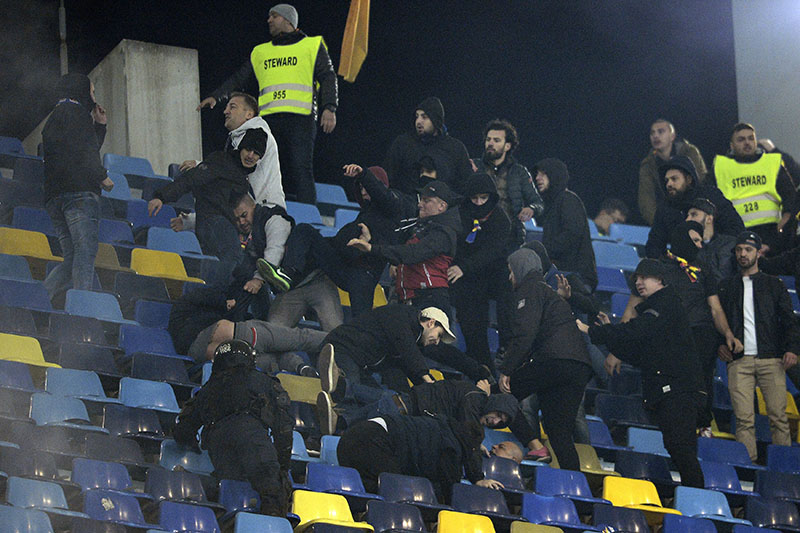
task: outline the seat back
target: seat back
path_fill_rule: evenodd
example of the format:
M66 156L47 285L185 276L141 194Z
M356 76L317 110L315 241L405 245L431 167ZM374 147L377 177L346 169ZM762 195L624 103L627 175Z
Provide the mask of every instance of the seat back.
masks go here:
M357 216L359 215L359 211L350 209L339 208L335 210L334 219L334 226L337 228L341 228L345 225L356 220Z
M791 446L784 446L772 444L767 446L767 466L769 470L778 471L793 474L800 474L800 449L796 449Z
M250 510L255 513L258 513L261 505L261 501L258 492L254 490L251 484L247 481L223 479L219 483L219 503L224 506L228 513Z
M114 184L114 186L111 191L101 190L102 197L103 196L114 199L125 201L131 200L131 191L127 179L124 174L117 172L110 171L106 173Z
M3 253L0 256L0 278L15 279L21 281L33 282L28 263L23 256L15 255L11 255Z
M509 515L510 513L502 492L489 488L476 485L470 485L459 483L452 485L452 505L455 510L467 513L478 512L485 512Z
M800 476L780 471L765 470L757 472L754 490L764 498L781 499L800 501Z
M569 498L560 496L547 496L531 493L526 493L523 495L521 515L532 523L549 523L554 522L577 525L581 523L579 516L574 504Z
M338 460L337 449L340 438L339 436L327 435L323 435L321 440L320 455L322 462L332 465L339 465Z
M678 486L675 491L674 507L684 515L698 517L719 517L732 518L732 514L727 499L723 493L716 491L683 486Z
M196 473L181 471L171 471L157 466L147 469L144 492L150 494L157 500L163 500L204 502L208 501L200 479Z
M101 374L117 376L121 374L116 364L113 354L110 349L105 348L88 344L72 343L66 342L60 344L58 359L60 365L65 368L70 368L82 370L91 370Z
M31 408L30 415L37 425L46 425L65 422L72 422L90 424L90 420L84 403L80 399L46 393L34 393L31 397Z
M284 518L244 512L237 512L234 523L234 533L250 533L254 532L275 533L292 533L292 527L290 522Z
M138 407L170 412L179 413L180 409L172 387L168 383L150 381L127 377L123 377L120 381L119 399L124 404L131 407Z
M139 248L132 251L131 256L131 268L141 275L159 277L171 279L187 279L188 277L181 257L177 254L169 252Z
M101 345L108 345L108 343L102 323L96 318L62 314L51 314L49 318L49 335L52 340L56 342L63 342L86 343Z
M421 515L419 509L410 504L396 503L391 503L378 500L371 500L367 502L366 521L374 527L376 533L388 532L400 530L407 532L413 531L426 532L425 525Z
M46 234L39 232L7 227L0 227L0 253L24 256L56 261L61 261L62 258L53 256Z
M198 240L194 233L189 231L181 232L176 232L169 228L155 227L148 228L147 241L147 248L152 249L183 254L188 253L203 254Z
M132 495L111 491L99 489L84 492L84 512L89 515L92 519L104 521L119 522L135 524L145 528L149 526L145 521L139 504L136 498Z
M99 242L114 244L115 243L134 244L134 237L129 223L120 220L102 219L99 222L98 238Z
M610 427L620 424L635 424L640 425L645 424L650 424L649 418L642 405L642 401L638 398L601 393L596 396L595 401L595 414L598 416Z
M313 491L321 492L332 491L332 490L364 493L365 489L358 471L352 468L327 464L319 462L309 462L306 466L306 485Z
M626 295L630 293L630 289L627 283L627 278L621 269L617 268L597 266L597 270L598 280L597 291L606 292L610 292L615 294L620 293Z
M70 314L80 316L92 317L102 321L117 322L121 322L125 321L118 301L115 295L110 293L98 292L76 289L69 289L66 296L65 311Z
M286 201L286 209L289 215L295 220L297 224L304 223L319 225L324 225L322 220L318 208L314 205L290 201Z
M30 479L12 476L8 479L6 491L6 498L9 503L17 507L31 508L29 507L42 508L69 509L62 487L57 483L39 480Z
M416 502L434 504L438 502L431 482L427 478L388 473L384 472L379 475L379 495L389 502Z
M536 469L535 492L547 496L566 496L593 497L585 476L583 473L574 471L551 468Z
M38 340L31 337L2 333L0 333L0 360L4 360L17 361L28 365L49 367L52 366L56 367L60 365L45 362L41 347Z
M134 313L134 320L138 322L143 326L148 327L153 327L165 329L168 327L169 319L172 307L171 303L153 301L141 299L135 302Z
M608 476L603 479L603 498L610 501L615 506L623 507L634 505L651 505L657 507L662 507L661 501L655 486L652 482L644 480Z
M532 524L528 522L516 521L512 521L510 528L510 533L564 533L561 528L539 524Z
M169 470L173 470L177 465L188 471L200 474L209 474L214 471L214 467L206 450L199 453L180 447L173 439L165 439L161 444L159 460L159 465Z
M741 491L742 487L736 471L732 465L713 461L700 461L700 465L703 473L705 489L715 489Z
M524 490L525 488L521 475L518 463L510 459L496 456L483 457L482 464L484 478L499 481L506 489L513 489Z
M5 505L0 507L0 522L6 531L17 533L53 533L53 529L47 514L41 511L19 508Z
M636 451L626 451L620 450L617 453L614 469L623 477L635 479L643 479L651 481L655 483L664 483L669 484L673 483L668 461L665 457L658 455L638 452Z
M609 236L614 239L630 245L639 245L644 246L649 238L650 226L627 225L629 224L611 223L609 230Z
M300 523L298 527L315 520L332 520L342 522L353 522L353 518L348 504L346 499L341 495L321 493L302 490L294 490L292 497L292 512L300 517Z
M662 533L682 533L686 532L697 533L716 533L717 529L713 522L707 519L671 514L664 515Z
M48 294L42 283L38 281L26 281L10 279L0 279L0 305L16 308L21 308L45 312L52 312L53 308Z
M145 435L152 437L164 437L164 433L157 414L151 410L132 407L116 404L108 404L103 407L103 427L108 430L111 435L116 436L125 437Z
M22 206L14 207L13 214L12 225L16 228L35 232L39 232L49 236L56 236L57 234L54 226L49 215L45 209L35 208Z
M704 461L710 461L719 462L736 466L752 466L752 462L744 444L737 441L731 441L723 439L713 438L702 438L697 440L698 454L698 458Z
M119 296L124 306L132 309L134 301L141 299L164 300L169 300L170 297L167 288L163 279L156 277L139 275L133 272L117 272L115 275L114 290Z
M490 518L482 516L459 512L443 510L439 512L437 532L440 533L495 533L495 529Z
M98 375L93 371L69 369L57 368L48 368L46 373L45 390L52 395L96 397L99 401L107 398Z
M161 356L156 354L148 353L134 353L131 358L132 362L131 367L131 377L146 380L187 383L190 381L184 361L178 358Z
M124 465L118 463L82 458L74 458L71 476L71 481L78 484L83 491L97 489L128 490L132 488L133 484L129 474Z
M630 272L634 272L640 260L638 253L634 247L630 245L621 243L597 240L593 240L592 245L594 252L597 266L616 268Z
M30 372L27 365L19 362L13 361L0 360L0 387L11 389L33 392L37 390L34 386Z
M614 445L614 443L608 427L602 420L587 419L587 425L589 430L590 442L593 446L596 445L605 446Z
M664 445L662 432L658 430L652 430L634 427L628 427L628 446L632 447L636 452L658 455L665 457L670 457Z
M137 199L132 199L127 202L127 209L126 218L133 226L134 232L144 228L155 227L170 228L170 220L176 217L177 215L173 207L169 205L163 205L160 211L152 216L148 215L148 201Z
M146 463L141 449L135 441L119 437L97 433L87 433L85 436L85 452L86 457L109 462L119 462L142 465Z
M754 526L781 529L786 526L796 529L800 523L800 514L795 504L788 501L770 499L753 496L746 499L745 510L745 518L751 522Z
M641 510L635 509L628 509L605 504L595 504L593 508L593 525L605 528L610 526L615 531L638 532L648 532L650 531L645 514Z
M103 166L108 170L124 174L134 174L140 176L155 176L150 161L144 158L110 153L106 153L103 157Z
M176 353L171 336L167 330L160 328L150 328L137 325L124 324L120 327L119 336L119 345L128 356L136 352L142 352L166 355L176 355Z

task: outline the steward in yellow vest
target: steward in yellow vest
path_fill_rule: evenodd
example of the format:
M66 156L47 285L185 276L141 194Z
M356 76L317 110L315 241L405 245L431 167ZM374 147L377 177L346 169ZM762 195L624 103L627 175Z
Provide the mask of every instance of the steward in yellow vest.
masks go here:
M730 145L732 150L727 156L719 155L714 158L713 173L716 184L725 197L730 200L741 217L746 227L758 233L771 252L775 254L790 245L793 232L786 225L790 222L797 211L795 190L790 177L785 168L780 154L766 153L757 148L755 129L750 124L737 124L734 128Z
M298 15L294 7L287 4L277 4L270 9L268 23L272 41L255 46L248 60L210 96L202 100L198 108L211 107L228 99L230 93L237 90L253 93L257 81L259 113L267 122L278 145L284 186L288 194L294 193L297 201L312 204L316 202L312 163L317 111L321 109L320 124L324 133L331 133L335 127L338 98L337 78L325 42L321 36L312 37L297 29Z

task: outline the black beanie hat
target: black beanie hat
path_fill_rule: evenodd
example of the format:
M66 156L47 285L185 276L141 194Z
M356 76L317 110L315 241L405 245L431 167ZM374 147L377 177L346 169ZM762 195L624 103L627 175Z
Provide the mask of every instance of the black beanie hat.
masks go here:
M523 245L524 248L528 248L532 250L539 256L542 266L542 271L545 275L549 271L552 266L552 263L549 257L549 255L543 243L537 240L531 240Z
M674 227L670 234L670 249L673 254L684 259L689 262L693 262L699 251L699 250L689 236L687 231L696 230L701 237L703 234L703 227L698 223L694 221L685 221Z
M73 72L63 75L56 84L56 91L57 101L66 98L76 101L86 108L90 113L96 105L91 96L91 84L90 80L86 75Z
M239 150L245 149L250 150L256 153L262 158L266 152L267 135L265 131L260 128L252 128L247 130L238 146Z
M424 111L428 115L437 131L442 132L444 126L445 112L442 104L439 98L434 96L424 99L415 109Z

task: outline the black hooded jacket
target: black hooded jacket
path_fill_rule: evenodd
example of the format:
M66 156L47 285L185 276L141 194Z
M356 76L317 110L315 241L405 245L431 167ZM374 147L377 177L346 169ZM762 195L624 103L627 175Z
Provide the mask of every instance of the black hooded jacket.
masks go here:
M195 198L195 205L198 225L203 220L217 215L225 217L235 226L236 222L233 213L233 202L241 197L244 193L248 192L248 185L247 176L253 169L245 168L241 163L239 151L235 150L230 152L214 152L196 167L189 170L169 184L156 191L153 197L166 202L174 202L187 192L191 192Z
M91 192L100 195L100 183L107 178L106 170L101 163L99 154L106 132L106 125L94 123L91 113L95 106L90 93L90 80L86 75L71 73L62 77L57 86L57 103L42 131L45 179L44 188L46 200L62 194L81 192Z
M670 233L673 228L685 220L695 198L704 198L712 202L716 208L716 215L714 221L714 227L715 233L721 233L735 236L745 229L741 218L730 201L714 186L699 186L696 170L691 160L685 156L675 156L666 164L661 167L660 173L663 182L666 171L671 168L677 168L693 178L685 193L675 197L667 195L665 202L661 202L657 208L645 248L646 256L652 258L659 258L666 251Z
M551 260L559 270L578 272L593 291L598 282L595 257L592 246L586 211L580 198L566 187L570 178L566 165L558 159L549 158L539 161L534 169L545 173L549 179L549 186L542 194L545 208L542 220L543 235L542 241L548 251Z
M498 265L505 270L505 259L514 247L511 232L511 223L507 214L498 204L499 199L494 182L488 174L472 174L464 190L465 197L459 209L461 221L461 232L458 237L457 250L452 264L461 268L465 276L479 276L485 274L486 269ZM488 192L489 198L485 204L477 206L470 200L471 196Z

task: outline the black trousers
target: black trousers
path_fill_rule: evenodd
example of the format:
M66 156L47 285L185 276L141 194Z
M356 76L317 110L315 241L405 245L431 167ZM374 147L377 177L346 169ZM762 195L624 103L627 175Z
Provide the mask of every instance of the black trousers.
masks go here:
M573 437L577 412L582 401L585 388L592 374L592 370L590 364L568 359L552 359L539 363L529 362L520 367L511 374L510 379L511 392L519 401L534 393L538 396L542 413L542 421L561 468L580 471L580 464Z
M717 353L718 346L724 342L721 337L712 325L692 326L692 332L700 359L700 364L703 375L704 390L706 393L705 402L697 416L697 423L699 428L710 427L713 415L712 411L713 401L713 378L716 367Z
M316 193L313 174L313 160L314 142L316 134L316 122L313 115L302 115L291 113L276 113L263 116L269 126L278 146L281 171L284 191L288 193L294 193L298 202L316 204Z
M698 393L684 392L672 392L664 395L652 410L653 417L662 432L665 447L674 461L681 476L681 485L704 489L704 477L697 456L697 437L696 430L699 411L704 408L703 400Z
M383 472L402 474L403 470L387 431L377 423L368 421L363 421L355 424L344 432L337 446L337 455L340 466L353 468L359 472L366 491L372 493L378 493L378 476Z

